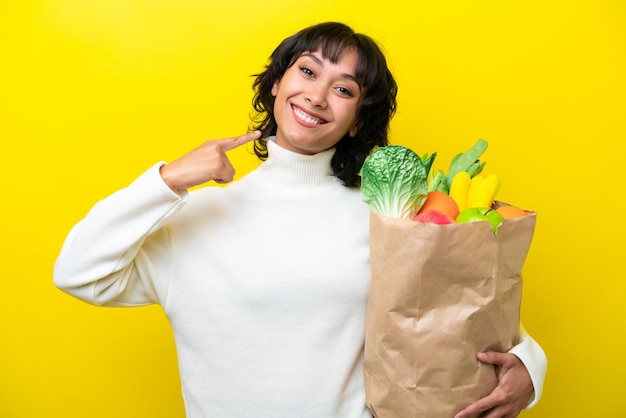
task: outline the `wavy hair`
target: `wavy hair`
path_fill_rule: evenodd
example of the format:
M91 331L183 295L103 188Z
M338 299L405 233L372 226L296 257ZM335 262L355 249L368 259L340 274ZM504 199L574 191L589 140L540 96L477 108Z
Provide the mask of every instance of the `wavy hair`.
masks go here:
M359 127L355 136L350 137L348 133L336 144L336 150L331 162L332 173L348 187L360 187L360 180L359 172L366 157L376 147L388 145L389 123L396 110L397 85L388 67L384 54L376 42L369 36L356 33L343 23L327 22L308 27L281 42L271 55L264 71L255 75L253 105L256 115L252 116L251 130L261 130L262 136L254 142L254 152L262 161L268 157L267 138L277 133L277 123L274 116L274 104L275 98L272 94L272 88L275 82L280 81L285 72L303 53L321 51L322 56L336 64L345 48L351 48L359 54L355 74L356 78L365 94L356 114Z

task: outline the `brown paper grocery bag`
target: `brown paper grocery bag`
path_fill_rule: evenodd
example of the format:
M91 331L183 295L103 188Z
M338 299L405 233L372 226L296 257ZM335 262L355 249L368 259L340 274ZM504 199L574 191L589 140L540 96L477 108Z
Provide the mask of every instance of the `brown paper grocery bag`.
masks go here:
M464 407L490 393L498 382L494 366L481 364L476 358L476 352L488 350L505 352L518 343L522 289L521 272L533 235L537 215L532 211L525 217L505 220L495 236L489 222L481 222L443 225L425 224L405 219L390 218L372 212L370 233L372 278L368 306L364 366L367 404L374 417L382 418L450 418Z

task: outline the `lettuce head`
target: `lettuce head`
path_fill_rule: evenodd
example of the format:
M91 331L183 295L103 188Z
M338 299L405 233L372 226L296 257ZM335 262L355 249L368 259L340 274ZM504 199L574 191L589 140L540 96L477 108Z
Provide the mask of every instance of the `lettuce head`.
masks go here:
M410 219L415 215L426 199L428 192L428 183L427 179L429 169L418 155L409 148L399 145L391 145L383 147L379 147L366 158L360 172L363 199L370 207L374 211L385 216Z

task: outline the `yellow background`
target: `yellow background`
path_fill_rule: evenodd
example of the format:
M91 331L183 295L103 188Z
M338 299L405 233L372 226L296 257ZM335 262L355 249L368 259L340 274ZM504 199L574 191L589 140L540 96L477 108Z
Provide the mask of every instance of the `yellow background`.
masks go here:
M172 333L159 307L131 309L94 308L63 294L52 286L52 267L66 233L96 201L128 183L156 161L173 159L207 139L236 135L247 131L253 73L260 71L277 42L304 26L326 20L341 20L376 38L384 47L399 85L399 111L392 125L392 142L408 145L420 153L438 151L440 167L481 137L489 140L485 172L496 172L504 179L499 198L539 212L536 234L524 269L525 285L522 316L527 329L542 344L550 360L543 401L523 417L626 417L624 389L626 332L624 255L624 179L626 127L626 5L621 0L555 1L339 1L113 0L99 1L63 0L0 1L0 120L3 241L0 316L0 418L183 417L183 410ZM240 176L258 163L246 150L237 150L231 155Z

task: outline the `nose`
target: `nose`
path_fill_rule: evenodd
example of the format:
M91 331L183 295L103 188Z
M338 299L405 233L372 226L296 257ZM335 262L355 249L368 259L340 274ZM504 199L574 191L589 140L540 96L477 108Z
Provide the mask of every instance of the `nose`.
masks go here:
M311 106L318 108L325 108L327 104L327 88L321 83L311 83L305 94L305 98L307 102L311 104Z

